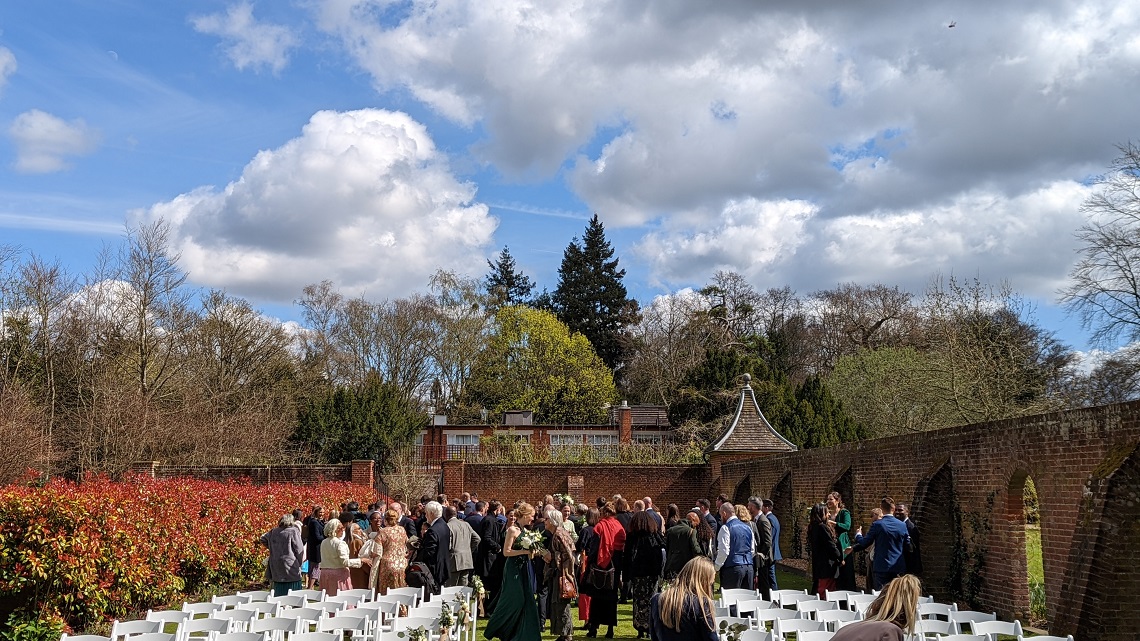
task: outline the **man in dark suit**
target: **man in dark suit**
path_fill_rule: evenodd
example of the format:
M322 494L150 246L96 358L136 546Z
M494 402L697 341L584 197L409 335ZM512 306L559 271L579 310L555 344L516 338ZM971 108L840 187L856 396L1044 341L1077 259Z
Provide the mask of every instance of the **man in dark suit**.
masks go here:
M881 506L884 516L872 524L867 535L863 537L861 526L857 531L854 544L843 551L845 556L854 551L860 551L873 544L875 548L873 564L873 588L878 590L895 578L907 572L903 553L909 538L906 526L894 516L894 500L885 496L881 501Z
M479 501L474 504L474 509L465 518L466 521L476 533L478 533L482 522L485 516L487 507L486 503L482 501Z
M917 526L913 520L909 519L909 509L907 505L900 503L895 506L895 516L904 523L907 529L909 538L909 545L904 546L904 559L906 566L906 572L921 578L922 572L922 566L920 554L919 537L919 531Z
M474 573L481 578L487 595L485 602L486 607L490 608L501 587L502 580L503 564L501 555L504 536L504 525L496 518L503 509L498 500L492 500L479 527L475 529L481 540L476 550Z
M424 507L424 517L428 525L422 538L416 560L425 564L432 572L436 585L434 593L439 595L441 587L450 579L449 565L450 553L450 531L445 521L441 518L443 509L440 503L436 501L429 501Z
M777 590L779 589L776 577L776 561L782 560L782 554L780 548L780 538L781 528L779 520L773 512L774 506L774 502L770 499L763 499L762 504L763 512L771 527L772 549L772 553L771 562L769 566L769 582L770 590Z
M753 531L755 547L754 554L754 574L756 586L764 600L770 600L769 567L773 566L772 537L772 529L770 521L763 515L762 510L763 501L758 497L750 497L746 506L753 519L749 524Z

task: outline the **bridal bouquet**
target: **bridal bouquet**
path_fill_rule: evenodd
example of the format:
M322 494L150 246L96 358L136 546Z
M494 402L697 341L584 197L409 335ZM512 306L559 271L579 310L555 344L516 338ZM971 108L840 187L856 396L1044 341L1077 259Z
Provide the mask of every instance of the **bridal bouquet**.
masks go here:
M569 494L554 494L553 497L555 504L560 506L563 505L568 505L573 506L575 505L573 497Z
M537 552L544 549L541 533L532 532L527 530L524 530L516 539L514 545L514 549L525 550L529 550Z

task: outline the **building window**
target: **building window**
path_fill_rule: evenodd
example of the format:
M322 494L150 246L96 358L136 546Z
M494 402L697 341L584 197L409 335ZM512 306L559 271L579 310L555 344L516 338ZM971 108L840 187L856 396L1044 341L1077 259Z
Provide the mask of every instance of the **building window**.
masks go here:
M587 443L590 445L595 446L618 445L618 436L613 434L592 434L587 437Z
M583 436L576 434L550 434L550 443L551 447L570 446L575 446L583 444Z
M479 434L449 434L447 438L449 446L475 446L479 445Z
M637 444L660 445L662 442L662 437L658 434L634 434L632 438L633 443Z
M422 431L416 435L415 440L415 445L423 447L424 443L425 435Z

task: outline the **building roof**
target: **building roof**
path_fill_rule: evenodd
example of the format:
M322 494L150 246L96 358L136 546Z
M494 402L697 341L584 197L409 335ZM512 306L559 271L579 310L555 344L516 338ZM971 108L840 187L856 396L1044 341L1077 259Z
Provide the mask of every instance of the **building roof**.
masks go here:
M664 405L629 405L632 428L659 427L667 429L671 427L668 416L668 407ZM615 425L619 423L618 412L620 406L611 406L609 410L609 422Z
M744 382L735 416L724 433L707 448L705 452L784 452L798 450L796 446L778 433L761 412L750 384L750 375L744 373Z

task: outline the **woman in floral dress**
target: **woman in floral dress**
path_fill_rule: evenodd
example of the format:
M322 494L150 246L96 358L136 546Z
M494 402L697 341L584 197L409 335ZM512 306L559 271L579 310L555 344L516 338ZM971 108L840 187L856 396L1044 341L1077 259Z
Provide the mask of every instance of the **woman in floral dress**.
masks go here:
M408 537L406 531L399 523L399 515L395 510L389 509L384 514L385 527L379 529L375 540L377 545L382 546L382 552L377 564L379 569L374 570L370 585L376 586L377 594L386 594L388 588L406 587L405 572L408 565Z

